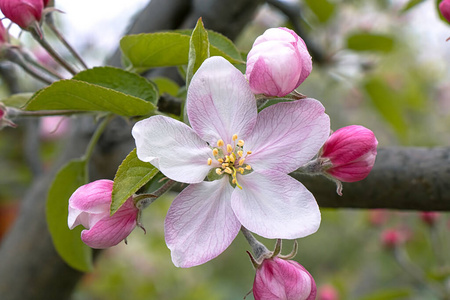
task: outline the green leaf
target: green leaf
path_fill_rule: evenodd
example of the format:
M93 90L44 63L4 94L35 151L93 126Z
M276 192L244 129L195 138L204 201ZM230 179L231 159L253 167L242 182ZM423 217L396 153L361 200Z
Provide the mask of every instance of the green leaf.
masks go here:
M409 0L408 3L405 4L403 8L402 8L400 12L403 13L404 13L415 7L417 5L425 1L426 0Z
M130 72L117 68L106 66L104 67L97 67L83 71L75 75L72 79L83 81L107 88L148 101L156 105L158 98L158 94L155 85L153 84L145 78L135 73Z
M33 93L16 93L18 94L14 94L6 98L1 100L0 102L2 102L5 106L17 108L22 108L30 99L33 95Z
M195 73L204 61L210 56L209 47L210 46L208 38L208 34L203 25L202 19L199 18L196 26L192 32L189 45L189 51L187 71L186 78L186 86L188 87L191 79Z
M112 194L112 201L110 211L112 215L119 209L124 202L159 172L159 170L149 163L140 161L136 154L136 149L133 149L118 168L115 176Z
M335 5L331 2L327 0L307 0L305 1L308 6L317 17L318 19L321 23L325 23L332 17L335 12Z
M364 83L364 88L372 101L375 107L378 111L393 128L396 132L400 138L405 138L407 134L408 128L407 123L403 114L402 105L396 95L393 91L382 78L377 77L373 77L368 80Z
M77 159L69 162L58 172L49 190L47 200L46 215L48 226L55 248L60 256L66 261L68 265L76 269L84 272L91 271L93 267L92 260L92 249L83 243L81 239L81 232L83 228L79 226L73 230L68 229L68 201L70 197L77 188L87 183L85 173L86 161Z
M133 96L122 93L111 89L81 81L75 80L61 80L54 83L48 87L43 89L36 93L26 106L26 110L69 110L92 111L112 112L112 113L124 116L144 116L149 114L156 108L154 104Z
M386 53L392 51L394 44L394 40L392 36L388 35L367 33L365 32L357 32L352 34L347 37L347 48L356 51L375 51L382 52Z
M166 77L156 77L151 79L156 85L158 89L159 93L161 95L165 93L169 94L173 96L177 96L180 87L179 87L177 83Z
M395 289L387 289L375 292L361 298L358 300L392 300L409 299L409 298L412 294L410 289L406 288L397 288Z
M188 64L190 34L192 30L186 31L149 33L124 36L119 43L126 63L132 66L136 72L141 72L154 67L175 66ZM222 56L231 62L236 64L243 63L240 54L234 46L228 39L221 35L208 31L210 46L210 56Z

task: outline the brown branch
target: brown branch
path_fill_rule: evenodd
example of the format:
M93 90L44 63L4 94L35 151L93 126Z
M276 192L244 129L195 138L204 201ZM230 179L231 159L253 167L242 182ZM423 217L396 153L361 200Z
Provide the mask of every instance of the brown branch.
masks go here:
M391 147L379 149L375 165L372 171L367 178L359 182L351 183L344 183L343 196L337 196L334 182L322 177L311 177L304 175L291 175L300 181L313 193L321 207L348 208L384 208L408 210L441 211L450 211L450 148L425 148L403 147Z

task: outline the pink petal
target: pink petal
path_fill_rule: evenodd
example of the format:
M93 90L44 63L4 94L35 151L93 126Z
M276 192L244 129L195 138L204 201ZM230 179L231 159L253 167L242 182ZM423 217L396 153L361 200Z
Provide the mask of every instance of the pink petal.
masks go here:
M198 184L190 185L179 194L173 202L168 212L165 222L165 231L166 243L171 251L172 259L173 263L177 266L186 268L202 264L216 257L224 251L231 243L239 232L241 226L234 214L231 208L230 201L233 188L229 183L226 176L223 179L211 182L202 182Z
M174 119L162 116L154 116L136 123L132 130L132 134L136 141L137 155L140 160L153 163L166 176L173 180L188 183L197 183L203 181L211 168L207 163L209 158L214 158L210 147L187 125Z
M70 229L72 229L81 224L88 229L100 219L109 214L109 210L111 202L111 196L113 184L113 181L109 180L98 180L79 187L72 195L69 200L69 206L68 225Z
M240 139L245 138L253 129L256 119L257 111L255 98L243 74L226 60L221 57L212 57L204 61L204 62L193 77L190 84L186 102L189 121L192 127L202 139L215 146L218 140L221 139L227 144L232 144L232 135L237 134Z
M243 226L249 230L263 237L268 238L297 239L312 234L319 228L321 218L319 208L312 194L299 182L288 175L275 171L256 171L246 175L238 177L238 181L242 187L242 190L237 188L233 191L231 204L236 216Z
M244 150L252 152L245 161L256 171L265 170L274 170L286 173L292 172L310 160L320 149L329 136L330 128L329 116L325 114L323 105L318 101L314 99L304 99L296 101L280 103L270 106L259 113L255 128L250 137L245 141Z
M102 249L117 245L129 235L135 227L138 210L133 204L131 198L126 202L125 202L119 210L112 216L106 216L100 220L89 230L83 230L81 234L81 238L83 242L92 248Z

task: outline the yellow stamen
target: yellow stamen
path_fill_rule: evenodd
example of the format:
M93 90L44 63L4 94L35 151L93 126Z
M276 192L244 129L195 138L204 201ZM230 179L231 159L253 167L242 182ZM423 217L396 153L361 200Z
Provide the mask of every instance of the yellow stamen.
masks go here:
M225 158L225 162L229 163L230 161L230 157L227 155Z
M243 147L244 143L244 141L243 140L239 140L237 144L239 147Z
M222 175L223 172L222 171L220 168L216 168L215 172L217 173L215 174Z
M226 173L230 174L230 176L233 172L230 167L226 167L223 171Z
M227 152L230 152L228 153L232 152L233 149L231 145L229 144L227 144Z
M218 147L222 147L224 144L224 142L221 138L219 141L218 139L217 145Z
M208 165L211 165L212 163L212 159L210 158L209 157L207 161Z
M229 166L229 164L227 163L222 163L222 168L225 168Z
M236 157L234 153L231 153L230 158L230 162L234 164L234 163L236 159Z
M239 150L241 151L237 151L238 156L241 157L243 156L243 151Z
M252 169L250 165L246 165L245 168L247 170L251 170Z
M218 161L219 163L223 163L225 161L221 158L219 158Z
M252 151L247 151L247 155L253 154L252 153Z
M242 166L244 164L245 158L241 158L239 162L239 166Z
M236 170L239 171L242 175L244 172L244 168L241 167Z
M237 181L234 177L232 180L233 185L234 184L238 183L237 182Z
M217 156L219 152L218 153L218 149L214 148L213 151L213 155L216 156Z
M236 141L238 137L237 134L235 134L232 136L232 140L235 141Z

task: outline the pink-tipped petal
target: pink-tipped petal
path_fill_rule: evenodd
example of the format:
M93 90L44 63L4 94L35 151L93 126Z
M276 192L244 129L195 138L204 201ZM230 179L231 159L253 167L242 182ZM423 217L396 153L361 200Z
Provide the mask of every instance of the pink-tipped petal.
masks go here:
M239 232L241 226L231 209L230 200L233 189L229 183L226 176L223 179L211 182L203 182L198 184L190 185L179 194L172 203L165 220L165 231L166 243L171 251L172 259L175 266L186 268L202 264L216 257L224 251L231 243Z
M256 126L250 137L245 141L244 150L252 152L245 161L256 171L265 170L275 170L285 173L289 173L297 169L311 159L320 149L329 136L330 128L329 116L325 114L323 105L318 101L314 99L303 99L297 101L280 103L270 106L259 113Z
M130 197L113 216L106 216L94 224L94 226L88 230L83 230L81 234L81 238L84 243L92 248L102 249L114 246L121 242L123 240L132 232L136 225L136 221L138 210L134 205Z
M99 220L108 215L111 202L111 194L113 185L113 181L109 180L98 180L79 187L72 195L69 200L69 206L68 225L70 229L72 229L79 225L82 225L88 229Z
M204 141L187 125L174 119L162 116L154 116L136 123L132 130L132 134L136 143L137 155L140 160L153 163L166 176L173 180L186 183L197 183L203 181L211 168L208 164L208 158L213 158L212 151Z
M192 79L189 87L186 101L188 118L192 127L202 139L214 146L220 138L227 144L232 144L232 135L237 134L240 139L245 138L252 130L256 121L257 110L255 98L243 74L226 60L222 57L212 57L205 60Z
M319 227L321 218L319 208L312 194L299 182L288 175L275 171L256 171L247 175L238 177L238 181L243 189L236 188L233 193L231 202L233 210L240 223L249 230L263 237L268 238L294 239L303 237L316 232Z

